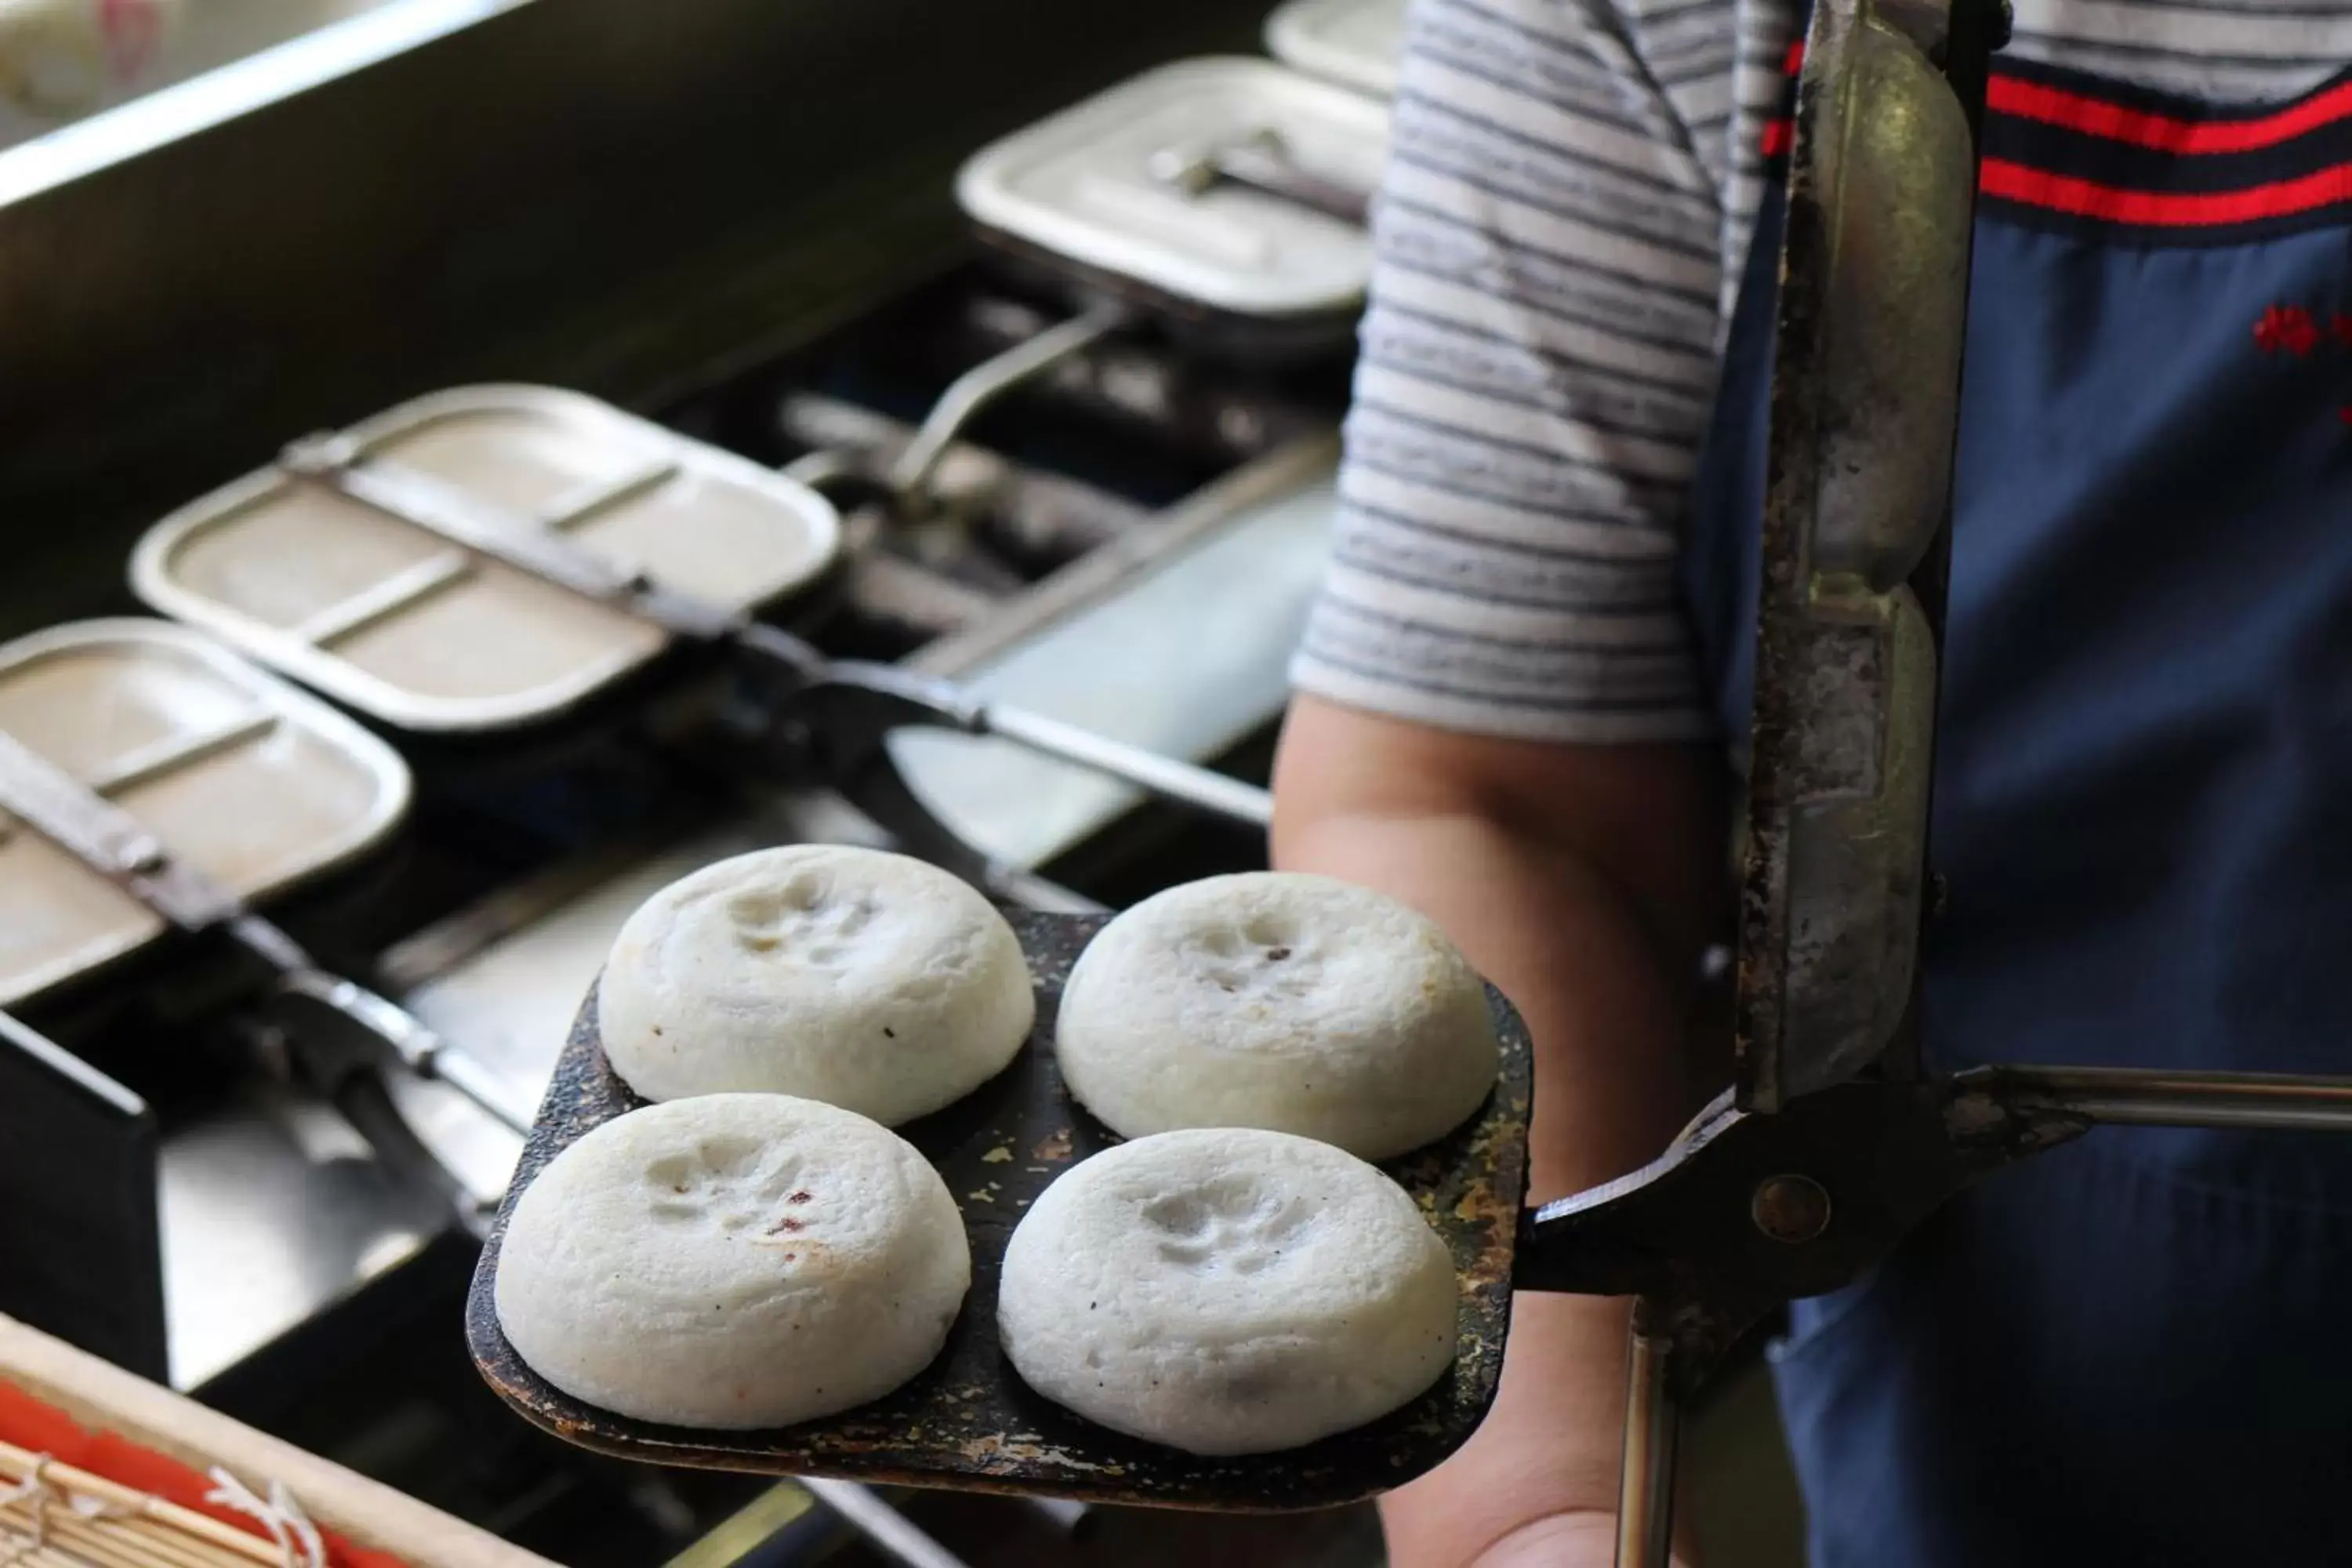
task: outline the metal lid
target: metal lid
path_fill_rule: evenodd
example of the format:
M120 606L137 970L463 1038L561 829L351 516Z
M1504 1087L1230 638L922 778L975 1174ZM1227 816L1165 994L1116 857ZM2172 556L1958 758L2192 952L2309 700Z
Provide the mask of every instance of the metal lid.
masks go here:
M1371 263L1369 238L1361 226L1266 191L1221 180L1194 188L1169 177L1168 168L1271 137L1299 172L1326 183L1368 192L1376 184L1386 152L1386 107L1265 60L1235 58L1184 61L1149 72L992 145L966 163L957 181L958 200L976 222L1076 262L1213 309L1255 317L1341 313L1360 307Z
M1265 47L1278 60L1307 74L1384 99L1395 92L1404 26L1405 0L1291 0L1271 15L1265 28Z
M492 731L554 715L661 652L669 637L650 622L548 583L344 493L275 466L235 482L163 520L141 541L131 568L134 590L158 610L215 632L244 651L386 722L416 731ZM839 546L839 520L823 497L775 472L574 393L530 386L485 386L442 392L400 405L346 432L357 458L398 464L514 518L540 524L604 563L728 610L749 610L810 584L830 565Z
M205 637L163 621L111 618L58 626L0 646L0 729L125 810L174 854L244 899L261 899L368 850L392 830L407 809L411 780L398 754L349 719L249 665ZM0 818L0 1005L24 999L139 946L164 930L162 919L96 871L9 817Z

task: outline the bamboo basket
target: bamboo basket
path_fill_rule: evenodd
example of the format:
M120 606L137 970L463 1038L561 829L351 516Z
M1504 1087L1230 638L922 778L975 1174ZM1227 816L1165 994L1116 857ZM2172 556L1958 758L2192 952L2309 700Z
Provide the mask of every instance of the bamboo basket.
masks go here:
M546 1561L376 1482L223 1415L0 1315L0 1439L9 1438L8 1416L67 1438L50 1457L17 1442L0 1440L0 1568L555 1568Z

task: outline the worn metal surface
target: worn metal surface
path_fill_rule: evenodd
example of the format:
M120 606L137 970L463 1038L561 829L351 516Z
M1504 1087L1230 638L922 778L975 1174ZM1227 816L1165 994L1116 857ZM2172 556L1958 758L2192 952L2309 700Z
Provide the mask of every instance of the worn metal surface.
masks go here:
M1944 7L1917 3L1891 16L1872 0L1827 0L1816 9L1802 73L1788 196L1764 514L1746 849L1740 912L1738 1088L1741 1105L1766 1111L1847 1078L1888 1050L1911 1003L1925 869L1937 657L1930 606L1940 600L1933 548L1946 522L1958 408L1975 163L1968 113L1925 49L1940 41Z
M1508 1320L1513 1252L1523 1197L1532 1067L1526 1029L1497 994L1493 1001L1506 1048L1503 1078L1478 1119L1439 1142L1382 1167L1410 1190L1453 1251L1463 1288L1455 1367L1429 1393L1384 1420L1294 1451L1234 1458L1203 1458L1120 1436L1069 1414L1024 1387L998 1349L993 1308L1003 1249L1026 1206L1065 1169L1118 1141L1072 1103L1053 1068L1051 1024L1069 967L1102 920L1012 911L1037 985L1040 1026L1013 1066L961 1102L901 1130L938 1165L964 1214L973 1253L973 1286L946 1347L933 1365L888 1397L835 1417L773 1431L735 1434L657 1426L608 1415L560 1394L526 1368L499 1329L491 1300L500 1242L513 1199L573 1139L640 1103L609 1070L597 1040L593 989L576 1021L497 1227L484 1251L467 1307L468 1344L486 1380L517 1410L560 1438L638 1461L770 1473L825 1475L978 1490L1034 1491L1113 1501L1236 1510L1297 1510L1346 1502L1396 1486L1436 1464L1470 1436L1494 1396Z

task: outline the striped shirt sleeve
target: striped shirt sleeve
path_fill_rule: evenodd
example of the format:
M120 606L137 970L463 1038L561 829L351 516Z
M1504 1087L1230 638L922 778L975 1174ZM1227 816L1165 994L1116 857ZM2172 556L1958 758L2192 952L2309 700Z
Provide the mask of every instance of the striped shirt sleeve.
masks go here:
M1375 267L1348 423L1333 561L1293 670L1297 687L1336 701L1455 730L1548 740L1622 742L1700 736L1712 731L1674 588L1676 533L1716 377L1718 343L1755 200L1754 131L1772 108L1779 56L1794 24L1776 7L1758 25L1759 0L1414 0L1394 111L1391 163L1374 215Z
M2315 88L2352 61L2352 7L2334 0L2013 0L2015 32L2008 55L2089 71L2162 91L2208 100L2258 102L2278 100Z

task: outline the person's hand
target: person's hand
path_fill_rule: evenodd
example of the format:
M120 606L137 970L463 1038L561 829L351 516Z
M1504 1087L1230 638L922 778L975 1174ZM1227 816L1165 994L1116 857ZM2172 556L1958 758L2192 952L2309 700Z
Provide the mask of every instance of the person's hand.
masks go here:
M1575 1512L1553 1516L1530 1523L1494 1544L1476 1559L1475 1568L1612 1568L1615 1542L1615 1517L1601 1512ZM1693 1568L1686 1558L1677 1555L1673 1561L1673 1568Z
M1324 873L1390 893L1439 921L1473 964L1516 1003L1534 1036L1536 1101L1528 1142L1531 1201L1566 1195L1641 1167L1665 1146L1696 1107L1681 1049L1697 952L1716 928L1722 871L1716 769L1704 752L1676 746L1580 746L1454 734L1300 697L1292 707L1276 770L1274 860L1280 868ZM1390 1562L1397 1568L1601 1568L1612 1558L1631 1308L1624 1300L1522 1291L1516 1299L1498 1395L1476 1434L1445 1463L1381 1500Z

